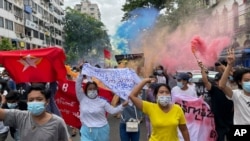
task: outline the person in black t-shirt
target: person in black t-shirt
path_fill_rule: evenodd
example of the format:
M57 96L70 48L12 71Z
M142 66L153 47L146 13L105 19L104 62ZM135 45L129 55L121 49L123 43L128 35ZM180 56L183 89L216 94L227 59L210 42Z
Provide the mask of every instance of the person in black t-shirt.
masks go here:
M216 131L218 135L217 141L225 141L225 136L227 136L228 138L228 134L230 130L230 128L233 124L233 103L231 100L227 99L224 93L218 86L218 84L221 78L222 74L223 73L217 73L215 77L213 82L209 81L206 73L201 62L199 62L199 66L201 67L202 79L205 86L211 98L211 109L214 115L215 124L216 128ZM229 141L229 138L227 140Z
M6 101L7 102L2 105L3 110L4 109L12 109L27 110L27 103L23 101L20 100L20 93L19 93L16 91L11 90L5 97ZM20 140L19 132L21 132L17 130L23 130L21 129L17 129L13 127L10 127L10 133L13 139L18 140Z

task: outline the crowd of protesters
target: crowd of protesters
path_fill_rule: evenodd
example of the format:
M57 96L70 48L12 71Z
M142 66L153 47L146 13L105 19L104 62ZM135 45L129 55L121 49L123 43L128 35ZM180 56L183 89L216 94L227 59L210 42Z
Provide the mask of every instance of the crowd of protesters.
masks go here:
M89 77L81 73L82 66L72 68L66 64L67 76L68 80L72 80L76 82L76 95L80 105L80 120L82 124L80 130L81 141L110 141L110 129L107 118L107 113L114 114L118 114L120 119L119 130L121 141L140 141L140 131L139 126L136 131L129 131L127 122L136 122L139 124L146 124L147 130L147 137L149 141L178 141L178 129L185 141L191 141L190 136L185 115L181 106L172 102L172 97L177 94L188 95L194 98L205 98L197 94L196 85L192 80L193 74L190 72L182 72L171 75L167 73L167 69L160 65L156 66L153 70L152 74L142 79L140 83L134 87L128 98L132 101L132 105L126 100L121 99L114 94L113 101L117 101L113 104L103 99L99 95L98 87L103 87L108 90L98 79ZM62 141L71 140L71 136L77 135L77 129L72 126L72 134L70 135L54 99L57 89L57 82L43 83L26 83L16 84L9 76L7 71L2 71L0 79L0 91L1 95L0 99L1 103L0 114L0 141L6 140L9 131L14 141L25 140L40 140L53 141L58 140ZM214 67L217 73L212 79L207 76L209 72L204 66L201 61L197 63L201 70L202 81L211 99L209 105L214 116L215 128L217 134L216 141L230 141L229 131L232 125L246 125L250 123L250 113L249 109L250 93L250 69L242 67L235 68L233 67L235 59L234 50L229 49L228 52L227 60L222 62L216 62ZM82 87L82 83L85 83L85 88ZM100 68L100 65L94 66ZM141 122L145 119L145 123Z

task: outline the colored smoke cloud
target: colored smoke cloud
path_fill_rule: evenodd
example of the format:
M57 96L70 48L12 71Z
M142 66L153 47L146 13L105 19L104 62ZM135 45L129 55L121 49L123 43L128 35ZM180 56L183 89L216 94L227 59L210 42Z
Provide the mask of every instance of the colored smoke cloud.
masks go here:
M197 49L197 55L200 61L207 67L211 67L217 61L222 50L230 45L232 32L228 30L227 33L223 32L223 26L215 20L218 20L212 16L208 15L201 15L206 18L201 21L197 20L197 17L192 17L184 23L181 23L179 27L173 32L168 32L169 26L162 26L161 22L159 27L156 23L159 11L151 8L140 8L132 12L133 16L127 21L121 24L118 29L116 33L113 37L113 46L117 48L122 54L131 53L139 53L143 52L145 60L144 70L146 74L145 76L148 76L152 74L152 69L157 65L163 65L169 73L174 73L179 70L188 70L199 69L197 61L192 52L192 45L195 45Z
M115 34L112 38L112 44L123 54L131 53L131 48L133 48L132 45L140 45L137 39L143 31L149 29L154 26L156 20L159 14L159 10L158 12L155 8L138 8L129 13L130 17L127 21L123 22L118 28Z

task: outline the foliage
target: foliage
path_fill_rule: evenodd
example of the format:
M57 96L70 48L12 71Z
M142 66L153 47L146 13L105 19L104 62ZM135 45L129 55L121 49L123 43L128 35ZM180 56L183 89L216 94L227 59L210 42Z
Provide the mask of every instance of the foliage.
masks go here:
M129 12L130 12L137 8L149 7L153 7L160 11L161 9L165 8L165 3L169 0L126 0L126 3L124 4L122 9L125 13L123 17L123 20L126 20L130 18Z
M86 15L88 14L83 14L76 10L72 9L68 7L67 9L66 7L66 13L64 26L65 36L65 50L68 58L67 59L67 63L71 63L77 61L77 59L88 56L92 50L96 50L97 51L97 55L101 55L101 51L103 51L103 48L107 48L105 47L111 48L110 42L107 34L105 29L103 29L104 25L103 23L90 16Z
M0 50L4 51L13 50L14 49L12 45L12 44L8 38L2 38L0 42Z
M163 26L164 26L168 25L170 30L173 31L181 24L186 22L199 14L202 15L203 12L208 10L206 1L200 0L127 0L126 4L124 5L123 6L123 11L125 12L124 19L125 20L129 17L128 13L135 9L139 7L144 7L153 6L159 10L159 11L164 9L165 13L158 17L158 25Z

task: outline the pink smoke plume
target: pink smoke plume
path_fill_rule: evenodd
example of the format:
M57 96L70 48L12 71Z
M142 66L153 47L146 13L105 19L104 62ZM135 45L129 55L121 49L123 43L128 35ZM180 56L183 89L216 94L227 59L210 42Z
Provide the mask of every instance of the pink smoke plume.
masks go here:
M195 38L194 36L191 42L192 51L195 53L197 53L197 50L201 55L205 55L206 49L207 48L205 43L199 36L195 36Z
M221 37L211 40L209 45L207 46L205 42L201 37L197 36L196 36L192 39L191 44L192 47L193 45L196 49L196 54L198 50L198 54L197 54L203 63L204 64L207 66L213 66L214 62L216 62L218 60L219 56L223 49L229 45L230 41L230 39L225 37Z

